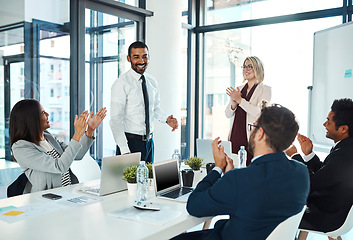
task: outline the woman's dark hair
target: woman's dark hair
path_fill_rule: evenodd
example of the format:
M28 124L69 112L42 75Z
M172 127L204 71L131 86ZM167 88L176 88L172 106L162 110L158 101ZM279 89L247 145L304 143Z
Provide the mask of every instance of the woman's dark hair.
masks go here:
M31 99L26 99L18 102L13 107L10 115L9 130L10 143L12 147L12 145L19 140L25 140L34 143L38 145L41 139L41 118L40 120L41 113L41 109L40 104L37 100Z

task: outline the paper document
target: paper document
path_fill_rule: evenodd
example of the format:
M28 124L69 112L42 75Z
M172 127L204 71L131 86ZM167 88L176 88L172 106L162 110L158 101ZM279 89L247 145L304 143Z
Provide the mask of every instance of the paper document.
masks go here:
M147 210L143 210L137 209L132 206L123 209L119 209L111 212L108 215L125 219L130 220L153 224L162 225L173 220L174 219L180 216L182 213L179 211L174 210L170 207L162 206L159 211Z

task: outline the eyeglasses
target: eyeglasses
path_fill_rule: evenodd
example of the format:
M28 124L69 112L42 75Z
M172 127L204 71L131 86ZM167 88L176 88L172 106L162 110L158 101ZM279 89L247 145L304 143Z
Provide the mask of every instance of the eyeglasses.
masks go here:
M245 66L245 65L241 67L243 70L248 69L250 70L254 68L252 67L254 66L250 65Z
M249 123L248 125L248 129L249 133L253 128L259 128L259 126L252 124Z

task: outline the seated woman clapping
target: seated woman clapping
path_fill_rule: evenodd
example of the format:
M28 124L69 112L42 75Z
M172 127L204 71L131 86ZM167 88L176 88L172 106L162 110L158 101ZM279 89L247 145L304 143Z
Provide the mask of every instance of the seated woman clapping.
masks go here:
M76 116L74 122L75 131L71 141L67 145L57 139L46 130L51 127L48 118L49 114L46 112L38 101L33 99L25 99L16 103L11 112L10 116L9 133L13 157L19 164L29 180L25 192L34 192L68 185L78 183L78 179L69 168L74 160L81 160L92 144L94 140L93 133L106 116L106 108L102 108L93 116L93 112L83 111L80 116Z

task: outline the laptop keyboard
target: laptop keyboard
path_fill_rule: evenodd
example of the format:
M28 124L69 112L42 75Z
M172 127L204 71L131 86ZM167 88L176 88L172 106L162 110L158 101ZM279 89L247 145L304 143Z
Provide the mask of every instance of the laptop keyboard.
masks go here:
M100 187L98 186L94 186L96 187L87 187L82 190L85 192L94 193L99 194L100 192Z
M177 189L167 193L161 195L165 196L163 197L168 197L174 199L175 199L181 196L193 191L193 189L191 188L186 188L182 187L184 188Z

